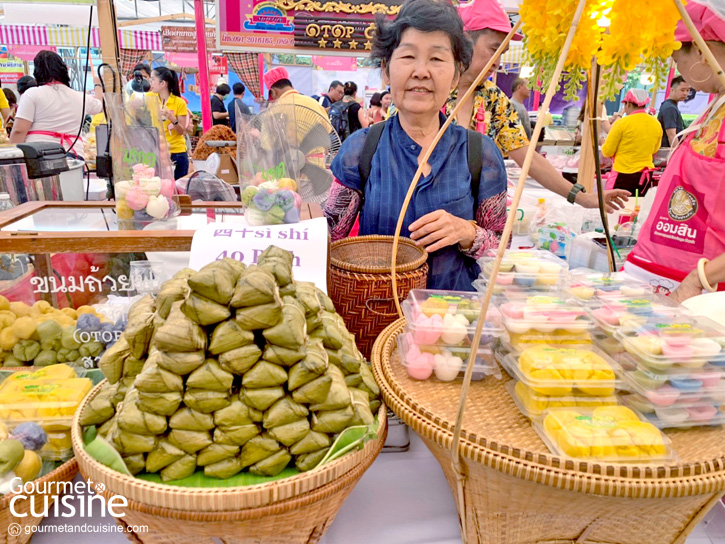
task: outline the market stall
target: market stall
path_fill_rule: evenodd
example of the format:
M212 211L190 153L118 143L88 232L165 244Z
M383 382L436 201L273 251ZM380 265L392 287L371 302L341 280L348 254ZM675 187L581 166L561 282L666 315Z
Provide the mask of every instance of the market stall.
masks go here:
M604 201L588 214L550 197L528 175L536 145L531 145L521 168L509 163L509 213L499 246L472 260L477 272L468 292L426 288L431 277L447 275L419 244L400 237L408 208L425 179L424 168L457 112L451 114L419 162L398 217L395 236L360 236L329 243L328 222L320 207L331 194L333 161L341 143L328 121L310 108L277 103L249 121L237 137L211 128L196 147L198 172L174 181L170 133L176 124L153 102L136 105L111 91L106 95L114 202L27 202L0 212L0 251L14 272L0 278L0 352L4 377L0 384L0 484L72 480L77 470L108 509L120 502L115 522L140 542L293 542L412 541L455 538L454 507L463 541L508 544L555 542L683 543L725 495L725 326L658 295L653 285L616 272L620 238L632 242L649 206L636 195L631 209L607 217ZM522 26L545 93L532 140L542 134L562 71L567 68L566 94L572 99L586 79L589 134L581 145L592 169L589 183L603 192L596 126L599 97L613 90L627 68L602 30L590 24L604 7L581 0L562 3L562 11L544 25L538 1L526 1L499 54ZM450 491L426 534L390 519L348 539L344 527L359 527L348 509L400 496L385 486L409 486L422 496L420 509L392 502L389 508L412 520L428 507L426 494ZM281 20L296 25L294 37L281 36L279 50L334 48L308 39L313 24L300 8L293 17L259 10L249 14L258 26ZM676 2L658 12L668 24L644 31L661 49L637 43L656 65L674 48L670 34L684 8ZM403 429L392 413L416 432L411 452L377 460L389 428ZM600 229L604 245L596 256L578 254L579 231ZM219 28L220 42L250 44L254 39L236 19ZM353 51L356 35L366 36L371 12L352 20L342 45ZM219 167L222 159L238 168L229 180L199 174L204 167ZM9 503L19 491L9 486L0 505L3 532L13 521ZM11 187L51 194L54 184L26 180ZM591 59L603 51L610 55L602 85ZM48 525L58 524L68 504L55 494L57 510ZM467 92L471 95L496 61L495 54ZM32 528L49 512L32 512L23 523ZM620 0L608 4L618 17L627 12ZM387 1L381 8L392 18L400 6ZM350 18L329 14L330 28ZM234 59L251 70L252 56ZM503 215L505 186L498 207Z

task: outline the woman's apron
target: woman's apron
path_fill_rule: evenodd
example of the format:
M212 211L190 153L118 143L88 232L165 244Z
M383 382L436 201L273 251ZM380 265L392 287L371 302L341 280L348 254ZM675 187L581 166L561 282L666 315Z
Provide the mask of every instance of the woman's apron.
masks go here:
M659 286L661 291L672 290L695 268L700 258L714 259L725 251L725 152L725 123L720 127L717 149L715 157L705 157L692 150L691 142L725 103L724 95L713 104L694 125L681 133L678 144L672 155L660 182L653 207L640 232L637 244L628 257L625 270L643 279L648 276L651 283Z

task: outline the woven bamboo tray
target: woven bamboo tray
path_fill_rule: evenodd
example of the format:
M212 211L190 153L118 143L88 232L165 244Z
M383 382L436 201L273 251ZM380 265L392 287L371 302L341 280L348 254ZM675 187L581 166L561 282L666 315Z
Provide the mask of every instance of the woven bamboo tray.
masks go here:
M0 500L0 544L24 544L30 541L33 535L32 528L40 524L44 517L33 516L30 511L31 505L30 497L34 495L35 510L41 510L45 507L44 496L53 496L55 493L34 493L26 498L15 501L14 506L15 511L20 514L28 514L24 517L15 517L10 510L10 502L16 494L12 493L4 496ZM47 484L54 482L71 482L78 472L78 464L74 457L46 475L33 481L36 489L40 486L41 490ZM20 530L18 535L14 527L11 535L9 529L11 525L17 525ZM47 505L53 505L52 498Z
M328 290L338 313L344 320L349 331L355 335L358 348L366 358L370 357L374 342L383 329L398 318L391 285L391 263L394 237L373 235L348 238L334 242L330 249L330 265L328 273ZM401 238L396 263L399 301L405 299L411 289L422 289L426 287L428 271L427 253L410 239Z
M465 498L468 515L469 541L490 544L684 544L686 537L725 493L725 428L707 428L667 432L680 459L674 464L613 464L582 462L558 457L551 454L505 390L507 377L500 381L489 378L470 387L464 415L461 452L465 476ZM418 433L440 463L452 490L456 489L455 474L451 465L451 448L461 389L461 382L418 381L409 379L395 348L397 335L402 332L406 320L399 320L387 328L376 341L372 358L373 371L386 404L406 423Z
M366 443L362 449L348 454L317 470L269 483L251 486L207 489L171 486L149 482L127 476L105 467L89 456L83 448L79 417L86 405L100 390L103 381L86 397L75 415L72 430L73 446L82 476L105 485L103 496L120 495L128 499L129 506L123 510L126 514L119 524L148 526L148 533L127 534L132 541L157 544L210 544L221 540L226 544L289 544L317 542L331 523L348 494L382 449L387 432L386 410L382 406L379 412L380 429L377 438Z

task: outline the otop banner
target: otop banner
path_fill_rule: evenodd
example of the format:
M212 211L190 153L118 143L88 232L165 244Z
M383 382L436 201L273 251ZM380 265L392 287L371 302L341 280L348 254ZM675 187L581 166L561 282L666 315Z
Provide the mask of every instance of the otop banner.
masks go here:
M217 42L219 49L227 51L270 52L281 52L303 54L345 56L368 56L372 47L375 14L382 13L392 18L399 12L403 0L351 0L347 1L279 0L217 0Z

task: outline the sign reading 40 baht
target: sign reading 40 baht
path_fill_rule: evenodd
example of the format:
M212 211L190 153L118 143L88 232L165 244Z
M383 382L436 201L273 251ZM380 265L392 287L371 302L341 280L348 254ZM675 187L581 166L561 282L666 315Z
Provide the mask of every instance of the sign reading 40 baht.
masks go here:
M366 56L371 51L375 16L380 12L391 18L398 14L402 0L352 0L348 1L302 0L217 0L217 42L220 49L265 52L282 52L302 54L323 54L327 52L335 55Z

